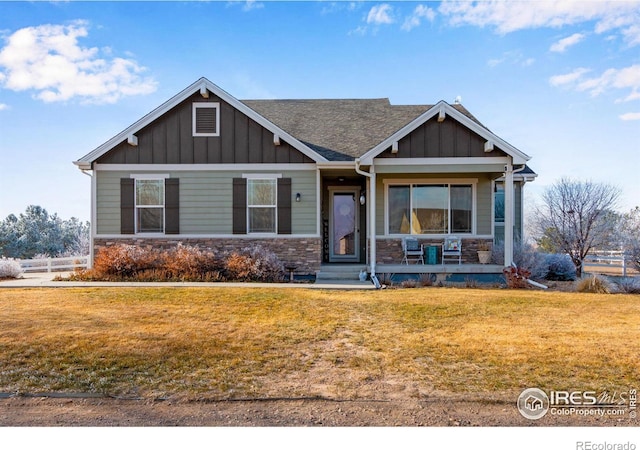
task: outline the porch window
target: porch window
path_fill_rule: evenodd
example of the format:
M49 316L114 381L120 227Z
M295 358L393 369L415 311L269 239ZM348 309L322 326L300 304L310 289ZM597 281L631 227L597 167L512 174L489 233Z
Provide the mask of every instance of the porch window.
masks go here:
M469 184L430 184L414 183L412 184L396 184L388 186L388 233L393 234L431 234L472 233L473 219L473 186Z
M503 224L505 216L505 199L504 184L500 183L496 183L494 191L494 212L495 222Z
M136 232L141 233L164 233L165 199L165 179L135 179L135 188Z
M276 233L277 226L276 222L277 212L277 179L247 179L247 206L248 228L248 233Z

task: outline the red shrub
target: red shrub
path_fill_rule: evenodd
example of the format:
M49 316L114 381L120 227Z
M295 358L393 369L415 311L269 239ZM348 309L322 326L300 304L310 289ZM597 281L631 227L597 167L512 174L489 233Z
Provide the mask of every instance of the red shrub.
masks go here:
M510 267L506 267L503 271L506 281L507 287L511 289L525 289L529 287L527 280L531 276L531 272L527 270L522 268Z
M93 270L95 276L108 278L113 276L125 278L134 277L137 273L141 271L155 268L158 263L159 256L157 251L144 249L134 245L118 244L113 246L102 248L94 259Z

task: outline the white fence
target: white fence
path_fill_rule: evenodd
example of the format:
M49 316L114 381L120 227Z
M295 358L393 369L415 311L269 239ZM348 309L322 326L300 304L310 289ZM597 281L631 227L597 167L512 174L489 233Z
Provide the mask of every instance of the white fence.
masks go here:
M20 264L24 272L42 272L65 271L74 270L77 268L88 268L89 256L73 256L71 257L48 258L32 259L25 259L17 260Z
M585 270L592 272L601 272L607 274L620 274L625 277L630 274L634 274L635 270L631 266L629 258L621 251L599 251L587 256L585 260Z

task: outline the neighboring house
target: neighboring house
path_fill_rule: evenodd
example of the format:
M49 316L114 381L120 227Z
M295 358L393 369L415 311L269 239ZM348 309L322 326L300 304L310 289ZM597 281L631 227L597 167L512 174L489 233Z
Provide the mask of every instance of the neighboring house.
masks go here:
M82 171L92 171L92 251L120 242L165 247L181 242L224 251L259 244L273 250L285 263L296 266L296 273L317 273L325 263L359 263L373 273L402 260L401 237L414 234L422 243L440 245L447 234L462 237L463 259L467 265L478 262L475 250L481 241L504 240L506 265L512 261L514 236L522 234L522 187L537 176L525 164L530 157L488 130L460 104L391 105L388 99L300 100L238 100L203 77L87 155L74 162ZM428 273L432 268L415 268Z

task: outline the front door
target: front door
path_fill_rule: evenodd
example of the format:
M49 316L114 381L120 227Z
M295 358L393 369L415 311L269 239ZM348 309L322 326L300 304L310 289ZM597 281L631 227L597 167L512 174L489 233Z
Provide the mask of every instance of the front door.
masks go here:
M329 255L331 262L359 262L359 217L358 210L359 188L350 188L330 189L330 208L329 231L329 246L330 250Z

